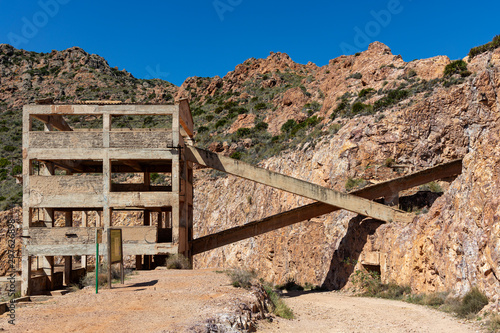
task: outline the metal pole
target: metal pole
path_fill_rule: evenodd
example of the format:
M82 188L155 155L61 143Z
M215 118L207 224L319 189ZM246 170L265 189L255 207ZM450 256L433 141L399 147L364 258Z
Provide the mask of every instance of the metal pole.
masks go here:
M98 232L98 228L96 228L96 238L95 236L96 244L96 267L95 271L96 287L96 294L98 294L99 278L99 249Z

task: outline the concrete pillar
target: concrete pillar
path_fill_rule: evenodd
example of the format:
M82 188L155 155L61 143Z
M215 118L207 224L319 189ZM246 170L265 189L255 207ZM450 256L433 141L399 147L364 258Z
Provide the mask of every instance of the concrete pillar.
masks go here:
M72 256L64 256L64 266L63 281L64 285L69 286L71 283L72 262ZM65 212L65 226L70 228L73 224L73 213L72 211L69 211Z
M151 224L151 212L148 210L144 210L143 218L143 222L144 226L150 226ZM143 263L143 267L146 269L151 269L151 256L149 255L144 255Z
M27 255L27 252L25 248L23 248L22 263L22 273L21 294L23 296L27 296L31 294L31 266L32 262L31 257Z
M44 272L47 277L46 289L49 290L54 290L54 256L43 256L42 259L42 268Z

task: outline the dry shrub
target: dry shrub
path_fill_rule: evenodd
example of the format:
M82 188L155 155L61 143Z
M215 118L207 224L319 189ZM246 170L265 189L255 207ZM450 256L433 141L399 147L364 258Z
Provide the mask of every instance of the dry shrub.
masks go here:
M189 259L184 256L185 255L179 254L172 254L174 255L169 255L169 257L167 258L165 266L169 269L190 269L191 265Z
M256 273L252 270L250 271L240 268L234 268L236 269L228 270L227 273L231 280L231 284L235 287L247 288L247 289L251 287L252 283L252 280L256 277Z

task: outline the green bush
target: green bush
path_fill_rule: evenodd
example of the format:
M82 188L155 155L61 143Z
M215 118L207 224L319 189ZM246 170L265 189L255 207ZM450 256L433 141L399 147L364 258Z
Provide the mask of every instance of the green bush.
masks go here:
M291 131L297 124L297 123L294 119L290 119L282 125L281 130L283 133L287 133Z
M252 132L250 128L248 128L242 127L244 128L239 128L236 132L236 136L239 138L247 137L252 134Z
M338 115L342 115L346 113L349 109L349 104L348 100L344 99L342 99L342 100L338 105L330 117L331 119L335 119Z
M3 167L4 167L10 164L9 160L5 158L0 158L0 168Z
M470 59L471 59L480 54L488 51L493 50L500 46L500 35L498 35L494 37L492 41L486 44L472 48L470 49L469 54Z
M490 332L500 332L500 314L491 314L488 320L488 324Z
M482 308L488 304L488 298L476 287L474 287L466 294L462 300L460 306L457 310L457 314L461 317L466 317L473 314L477 314Z
M18 165L17 165L13 167L11 174L13 176L17 175L22 173L22 166Z
M315 112L320 110L322 106L319 102L315 101L314 101L310 103L306 103L304 106L304 109L313 111Z
M15 151L16 148L15 147L10 145L7 145L3 147L4 150L8 152L12 152Z
M373 107L372 106L368 104L364 104L361 102L355 102L352 106L352 111L354 114L365 113L363 112L370 113L373 109Z
M239 160L242 158L242 153L238 151L235 152L234 151L231 155L230 153L230 158L234 159Z
M191 264L188 258L187 258L183 255L179 253L180 254L172 254L168 256L165 266L169 269L189 269L191 268Z
M375 93L375 89L371 88L364 88L366 89L362 89L358 94L358 97L361 98L371 95Z
M380 110L390 106L410 96L410 91L400 88L397 89L389 91L386 96L383 97L374 103L374 109L376 110Z
M200 126L198 129L198 133L201 133L206 132L210 129L208 127L204 126Z
M455 74L467 73L467 64L462 60L457 60L453 61L445 67L443 74L446 77L451 76Z
M360 79L362 78L362 74L358 72L357 72L355 73L354 73L348 76L347 79L352 79L350 78L356 79Z
M285 319L293 319L294 317L293 311L291 310L281 298L273 289L272 287L268 285L264 285L264 289L268 295L274 307L273 312L275 315L281 317Z
M216 128L223 127L225 124L226 126L227 120L225 119L221 119L217 121L215 125Z
M260 131L267 130L268 126L269 126L268 123L262 122L260 122L256 124L254 128L256 129L254 130Z
M267 104L262 102L255 104L254 109L257 110L263 110L267 108Z

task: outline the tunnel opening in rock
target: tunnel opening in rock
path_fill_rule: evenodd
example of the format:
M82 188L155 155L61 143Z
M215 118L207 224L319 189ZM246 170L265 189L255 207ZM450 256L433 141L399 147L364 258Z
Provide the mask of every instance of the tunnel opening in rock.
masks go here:
M369 273L375 273L379 275L380 277L381 273L381 270L380 265L366 264L362 264L363 268Z
M437 192L426 190L421 190L416 193L412 195L405 196L399 197L399 209L409 212L419 212L426 213L429 209L439 197L443 195L443 192Z

